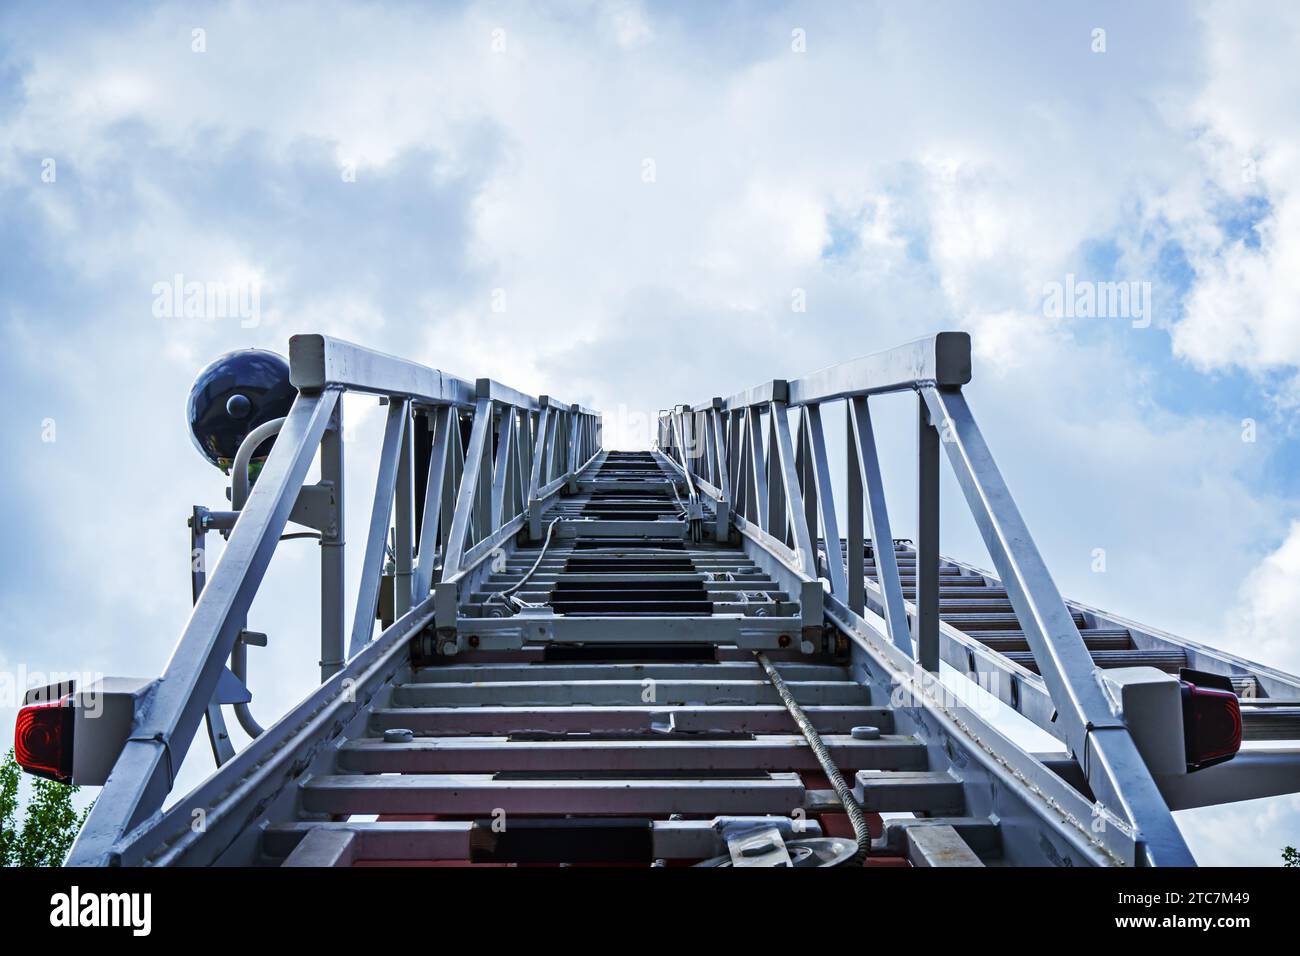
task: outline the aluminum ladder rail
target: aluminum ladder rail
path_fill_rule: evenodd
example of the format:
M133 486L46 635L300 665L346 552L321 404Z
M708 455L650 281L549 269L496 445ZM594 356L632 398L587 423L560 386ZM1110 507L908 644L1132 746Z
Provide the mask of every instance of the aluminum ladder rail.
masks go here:
M1195 862L1123 719L1115 714L1096 674L1097 668L1029 533L961 390L972 376L969 335L946 332L793 380L773 380L739 394L692 407L685 428L678 413L671 424L676 463L720 509L727 509L745 542L799 571L827 579L826 615L892 657L916 667L921 687L939 663L939 450L947 456L1019 621L1045 690L1056 711L1055 729L1081 767L1094 801L1095 816L1113 815L1137 835L1140 862L1152 865L1188 865ZM918 547L915 616L909 620L893 548L876 549L881 614L868 621L864 576L848 572L841 553L824 560L813 544L820 526L824 541L840 541L821 412L828 403L844 402L847 427L847 554L863 554L867 534L872 542L892 541L869 405L871 396L908 390L918 394ZM798 409L797 439L789 421Z
M303 481L319 448L323 481L336 499L336 526L322 538L321 688L231 761L227 781L252 762L283 750L284 736L304 732L302 722L355 705L357 679L374 661L421 630L434 616L433 586L448 570L458 574L524 525L529 508L543 506L600 448L600 422L596 412L542 396L538 400L484 378L473 384L435 369L321 335L297 335L289 340L291 382L299 391L266 464L233 527L224 553L205 585L164 672L138 701L133 729L67 858L69 865L108 865L132 861L138 853L138 837L155 829L163 818L160 810L244 626L244 620L292 511L310 490ZM343 450L341 396L346 392L375 395L388 402L388 414L350 641L345 646L346 610L343 588ZM394 623L372 642L390 514L395 528ZM422 502L414 500L416 427L430 431ZM462 422L470 427L468 448L459 439ZM203 828L219 823L200 812Z
M931 391L942 392L949 410L969 377L969 339L949 333L792 382L776 382L692 410L678 405L653 454L603 451L595 413L443 373L313 335L291 342L291 366L301 394L233 535L183 637L146 709L68 862L170 864L329 863L431 859L510 862L535 859L546 845L553 862L695 860L734 849L727 826L760 824L790 839L816 832L841 809L810 768L810 754L744 645L767 649L854 783L854 799L870 814L910 810L910 818L877 822L872 862L1114 865L1191 862L1158 794L1110 773L1135 754L1124 726L1096 726L1080 741L1091 772L1077 784L1009 740L934 679L947 626L940 619L936 489L941 429L962 447L948 456L967 469L995 541L1019 520L974 429L931 414ZM412 590L396 620L372 641L373 619L357 612L351 656L342 669L165 813L150 801L171 782L158 766L192 738L220 668L294 500L316 444L326 439L343 388L387 396L390 408L359 605L377 588L391 509L398 547L394 578L409 575ZM849 407L850 497L842 557L891 541L866 401L870 394L904 388L921 394L921 531L912 604L905 602L896 548L875 549L879 615L866 606L874 584L823 544L840 541L819 412L823 402L844 399ZM992 550L1017 619L1057 621L1026 533ZM1034 646L1069 636L1024 632L1051 700L1059 694L1047 674L1062 663ZM331 593L321 648L342 647L342 601ZM1066 671L1064 700L1081 721L1091 700ZM489 810L529 822L507 841L495 835ZM427 474L422 514L407 487L416 469ZM407 440L413 421L434 436L426 455ZM436 819L384 820L394 812L433 815ZM391 409L404 401L415 410L411 419ZM698 522L683 497L713 520ZM792 430L788 408L803 409Z
M1300 677L1069 600L1065 603L1095 664L1104 670L1145 665L1173 674L1186 667L1227 677L1239 694L1245 746L1231 761L1191 773L1156 777L1169 808L1174 810L1300 792ZM992 573L944 556L939 567L940 659L1048 733L1056 736L1055 710L1005 588ZM917 552L911 541L893 543L909 618L915 623ZM870 548L862 563L869 610L882 613L881 594L874 552ZM1058 768L1070 754L1039 755ZM847 544L841 540L841 553L847 557Z
M883 824L870 861L877 865L997 862L1003 858L1000 829L983 806L968 815L967 789L979 799L992 788L968 765L965 781L955 774L944 744L917 737L907 716L874 699L886 689L861 682L848 666L841 637L827 632L814 648L798 647L799 624L788 592L730 540L690 542L683 517L645 520L677 506L671 467L660 455L601 452L570 482L577 490L554 500L543 517L573 522L574 534L546 546L517 535L476 591L461 595L459 624L488 619L500 606L492 597L532 574L517 593L567 618L597 621L604 630L598 642L540 642L506 651L469 647L451 656L395 626L351 660L340 676L354 686L352 695L316 693L124 847L122 861L137 864L269 863L315 865L412 860L641 863L726 856L734 826L782 832L795 848L800 836L817 836L841 814L832 792L819 789L816 762L749 652L728 642L697 619L701 603L724 618L736 607L759 605L774 619L785 618L788 641L770 653L843 769L855 775L859 802L873 813L906 810L929 815ZM1114 862L1057 819L1027 849L1012 839L1007 848L1013 862L1052 862L1038 847L1053 845L1068 862ZM655 647L620 640L637 621L685 621L681 629L654 624ZM206 815L201 832L189 825L198 808ZM849 733L869 723L875 734ZM852 840L834 841L852 853Z

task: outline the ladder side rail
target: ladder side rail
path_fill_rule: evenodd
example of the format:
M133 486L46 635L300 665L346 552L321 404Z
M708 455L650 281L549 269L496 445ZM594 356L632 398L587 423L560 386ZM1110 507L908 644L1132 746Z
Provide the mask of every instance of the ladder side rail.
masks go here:
M571 491L576 491L575 481L580 467L582 437L584 425L583 416L579 414L578 406L574 405L571 411L571 425L567 459L566 478Z
M470 543L471 527L480 492L480 478L488 436L493 420L493 402L489 397L477 399L469 444L465 456L465 469L460 481L443 563L443 578L455 575L460 569L463 556Z
M161 807L216 689L217 682L234 645L340 397L340 388L330 386L316 394L298 394L255 486L232 529L223 557L214 569L159 680L151 685L140 704L132 731L68 856L69 865L110 865L119 861L118 841L131 830L149 820Z
M508 515L512 517L526 512L528 475L530 471L528 457L530 445L530 437L529 430L532 413L524 410L517 410L514 432L514 442L511 449L512 462L508 482L506 507Z
M544 473L546 453L545 445L551 428L552 411L544 399L537 418L534 434L528 493L529 537L537 541L541 536L541 489L544 482Z
M446 404L472 408L475 396L475 384L439 370L324 335L292 335L289 343L291 384L298 389L310 393L330 387L391 398L405 398L419 403L435 405Z
M411 606L410 597L414 563L415 528L414 477L414 463L413 417L409 401L398 399L405 406L405 427L400 441L393 513L393 566L393 619L402 616ZM363 568L363 574L376 573L374 569Z
M450 422L448 475L443 488L443 502L441 508L442 527L440 531L441 544L440 561L445 559L447 546L450 536L450 527L466 465L465 452L466 436L462 427L463 421L467 416L462 408L454 408ZM467 415L472 417L472 409Z
M1060 735L1069 743L1100 801L1139 828L1144 863L1191 864L1191 856L1123 720L1111 713L1090 655L1048 573L959 391L971 379L969 337L962 333L942 333L885 352L823 370L791 382L762 385L727 399L726 408L743 408L752 432L757 436L755 405L766 396L774 412L779 404L770 398L784 384L786 401L780 402L781 415L772 414L789 516L798 520L795 496L800 489L785 413L786 407L805 407L836 398L849 398L856 456L863 482L868 523L881 525L872 529L891 639L911 657L911 638L888 527L866 400L869 395L902 390L919 390L935 425L942 428L945 449L1025 631L1049 693L1061 715ZM933 468L926 468L924 441L917 447L922 481L933 485ZM750 439L757 480L763 474L761 444ZM806 550L795 526L795 543L803 562ZM927 640L926 663L933 665L933 645ZM770 514L760 525L765 532L771 527ZM808 492L815 492L815 483L804 482ZM892 579L883 565L894 564Z
M917 442L918 454L917 483L917 518L915 608L913 620L913 637L916 643L918 660L926 670L938 673L940 657L940 516L940 436L931 419L924 397L917 396Z
M726 456L728 464L728 475L729 487L732 497L733 511L743 514L745 509L742 504L744 493L742 464L743 460L742 441L742 411L724 409L719 412L720 417L725 417L726 427Z
M335 401L330 421L320 443L320 480L331 485L336 520L321 531L320 558L321 680L326 680L344 665L346 657L346 625L347 601L345 593L345 518L346 492L344 476L345 450L343 436L343 401Z
M847 596L848 582L845 566L839 551L840 541L820 406L814 403L804 407L803 424L807 434L806 440L820 512L821 523L823 528L831 593L843 600Z
M961 772L973 810L994 813L1013 830L1003 837L1033 843L1035 854L1047 845L1058 863L1070 864L1074 853L1083 854L1083 860L1101 866L1132 866L1138 857L1134 828L1122 817L1086 797L1034 755L1016 744L986 718L986 712L977 704L964 701L943 686L938 676L921 668L909 654L896 647L875 624L856 614L832 594L826 596L826 616L848 635L854 646L854 660L866 665L868 679L898 702L895 719L924 743L940 763L958 750L968 758ZM1071 850L1066 853L1052 841L1017 834L1034 834L1041 825L1067 842Z
M442 523L442 506L444 498L444 484L449 478L451 431L455 427L456 417L454 411L445 405L432 410L429 423L433 431L432 448L429 463L423 517L419 535L418 561L412 581L411 597L414 603L420 603L429 595L440 556L441 543L439 534Z
M165 810L154 824L134 830L120 842L121 865L210 865L231 862L247 866L257 863L260 827L248 825L251 818L265 817L277 803L292 807L298 799L298 786L304 774L331 771L336 759L332 741L362 734L377 696L407 654L410 640L428 624L433 614L433 598L427 595L365 647L343 670L302 700L233 757L232 761ZM204 829L196 831L193 825L195 809L204 810ZM229 854L239 854L232 862L222 857ZM253 845L240 847L240 836Z
M492 488L494 475L494 448L497 432L497 425L502 413L501 408L496 402L492 402L488 414L486 435L481 451L481 461L478 462L472 496L471 518L464 544L466 551L489 533L492 526L491 507Z
M683 453L688 466L687 470L693 483L700 477L700 447L697 436L696 427L698 420L696 414L691 408L683 406L680 417L682 425L684 444Z
M754 504L754 496L753 479L751 474L752 458L749 448L750 435L748 410L738 410L732 414L732 422L734 437L734 468L733 487L736 491L736 514L745 520L757 522L757 514Z
M866 585L863 561L865 557L864 492L861 470L852 453L855 443L855 429L851 414L845 411L845 446L848 451L845 457L846 473L846 535L845 558L848 588L846 602L850 612L864 618L866 607Z
M526 516L530 537L540 537L541 510L546 501L558 494L566 483L599 452L595 451L583 462L578 450L579 419L593 420L597 413L578 405L565 405L546 395L536 400L491 380L481 378L477 383L475 409L464 474L461 479L443 561L442 580L458 580L466 568L518 530L517 524ZM539 414L529 479L527 515L506 508L506 485L510 481L512 449L517 443L518 414ZM497 435L495 453L490 437Z
M746 463L747 493L751 495L749 503L752 514L747 515L762 531L767 532L769 527L768 516L769 495L768 490L767 465L764 454L760 407L755 405L746 408L746 438L748 453Z
M715 399L712 408L716 430L717 477L724 483L722 489L701 480L700 486L717 499L720 512L717 528L720 539L733 527L740 532L742 537L760 545L766 553L775 556L784 572L791 575L790 587L796 592L806 591L810 586L821 587L802 565L802 560L784 539L779 540L762 523L772 497L767 476L768 469L759 419L762 410L758 406L724 411L721 399ZM777 501L786 486L779 464L780 457L778 451L770 456L778 464L773 483L778 486ZM779 514L783 520L786 513L785 505L781 504Z
M882 477L867 396L854 396L848 400L848 414L852 427L853 446L850 450L850 458L860 475L865 494L866 516L875 558L878 579L883 595L883 616L892 642L910 657L913 653L901 583L888 516Z
M726 433L727 417L720 411L721 399L716 397L708 412L712 454L714 465L712 472L713 480L717 482L714 492L716 504L716 524L715 535L719 541L726 541L730 533L733 501L728 452L728 437Z
M781 459L778 435L775 426L775 416L771 414L770 403L759 408L758 420L759 424L758 433L763 436L763 422L768 423L764 439L765 485L768 493L764 502L765 528L768 534L792 548L787 517L784 474L781 470ZM816 569L808 569L812 574Z
M490 522L493 529L500 527L504 518L512 518L514 514L507 514L507 488L513 456L515 422L517 415L515 408L507 406L503 408L497 424L496 433L496 455L491 487Z
M408 407L406 398L390 401L380 453L380 460L362 567L361 577L348 653L349 657L354 656L370 639L373 633L378 605L381 575L388 538L390 516L396 492L398 460L407 428Z
M938 651L940 660L1049 734L1065 742L1056 720L1057 711L1039 675L1014 662L951 625L940 620L938 624ZM864 578L866 608L884 618L884 593L876 582ZM915 623L916 610L915 602L904 601L904 605ZM959 562L944 557L940 564L962 566Z
M410 607L417 581L433 575L431 559L417 576L413 566L414 512L409 416L413 403L438 407L444 426L433 490L426 503L448 500L448 488L463 471L456 427L460 409L473 402L475 389L464 380L421 365L321 335L297 335L290 339L290 381L300 391L252 495L236 520L221 564L206 585L160 680L151 685L138 707L136 723L116 762L113 774L69 859L73 862L112 862L122 834L152 817L168 791L194 735L196 723L208 709L215 683L243 628L246 615L287 520L301 501L303 478L319 445L321 456L321 484L330 488L335 519L323 527L321 537L321 680L327 680L343 666L345 614L343 587L343 446L340 396L345 390L378 395L390 401L390 426L387 433L372 527L380 527L379 561L368 558L357 602L365 607L382 568L382 547L390 513L394 513L397 574L401 591L394 598L398 614ZM421 529L428 559L434 557L441 518L438 507L429 507L427 530ZM508 401L536 409L534 400L499 386ZM457 454L445 454L455 435Z
M785 503L785 511L793 541L793 549L798 558L800 566L812 579L818 577L817 564L809 528L803 510L795 506L799 491L787 408L785 402L774 400L770 403L771 431L775 438L777 457L778 473Z
M547 432L543 445L543 456L542 485L539 489L539 496L544 495L545 489L551 485L556 473L556 452L557 436L562 432L561 411L556 409L549 419Z
M691 434L694 466L693 471L696 477L712 482L712 463L709 451L710 445L708 438L708 414L702 411L691 411Z
M716 408L711 407L705 413L705 436L707 460L708 480L724 497L729 497L728 485L723 451L724 441L721 431L720 417Z
M708 433L709 422L706 413L702 411L691 411L693 447L695 451L694 460L695 464L694 473L696 477L714 485L712 471L712 457L710 451L710 443Z
M321 335L298 335L290 339L290 382L299 390L259 479L233 524L223 558L206 582L161 678L149 685L138 704L134 724L104 788L68 859L73 864L117 863L125 836L135 830L148 830L169 791L244 627L247 615L285 526L304 495L304 480L319 447L322 485L329 486L336 518L323 527L321 539L321 663L323 683L343 669L343 456L341 396L345 390L382 396L389 406L353 634L354 651L365 646L371 634L390 516L394 521L395 610L410 627L410 605L432 609L429 593L441 533L444 553L454 566L463 559L475 503L487 509L476 530L479 551L487 538L518 528L523 515L506 515L496 508L481 465L493 406L499 403L511 417L501 453L509 471L515 414L539 411L538 400L484 379L474 385L441 371ZM436 435L419 537L424 550L418 570L414 564L415 524L411 411L414 404L433 407ZM460 410L473 406L476 413L469 456L460 445ZM282 742L262 734L254 741L260 746L275 746ZM570 413L592 419L594 412L573 405ZM293 734L297 728L279 723L281 734ZM453 510L453 528L447 528L446 512Z
M582 474L594 458L598 450L596 444L599 425L599 417L585 410L580 409L578 413L583 421L582 442L575 471L575 479Z
M550 408L544 405L540 411L534 438L534 448L531 464L531 474L529 488L529 495L530 501L538 499L541 486L545 483L544 469L545 463L545 445L551 424L552 413Z
M1024 632L1050 696L1057 707L1063 735L1080 764L1098 801L1115 809L1139 828L1144 861L1154 865L1191 865L1195 862L1123 719L1114 715L1099 681L1096 666L1041 557L960 390L927 386L921 390L934 419L941 425L942 443Z
M803 514L811 536L816 573L821 575L821 556L818 542L820 537L819 516L820 507L816 482L813 472L812 460L808 441L807 406L800 410L795 447L795 467L798 478Z

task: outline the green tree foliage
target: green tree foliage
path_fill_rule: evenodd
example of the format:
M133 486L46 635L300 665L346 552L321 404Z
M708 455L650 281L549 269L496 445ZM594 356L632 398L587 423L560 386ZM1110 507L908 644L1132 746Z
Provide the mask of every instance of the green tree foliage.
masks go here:
M11 866L16 856L16 848L18 836L15 824L18 801L18 792L21 770L13 758L13 752L11 749L0 766L0 866Z
M79 788L40 778L34 781L32 795L26 807L22 824L18 823L20 768L11 749L6 755L0 769L0 865L29 867L61 865L88 811L78 814L71 803Z
M1283 867L1300 867L1300 852L1295 847L1287 846L1282 850Z

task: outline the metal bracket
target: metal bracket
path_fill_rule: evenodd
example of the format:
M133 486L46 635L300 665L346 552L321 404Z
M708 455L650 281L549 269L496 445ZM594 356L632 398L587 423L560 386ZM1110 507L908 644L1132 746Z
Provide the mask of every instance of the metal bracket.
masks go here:
M252 696L246 685L227 667L223 667L212 699L215 704L238 704L247 703L252 700Z
M312 485L303 485L289 515L289 520L293 522L332 536L337 533L338 521L338 508L333 481L323 481Z
M793 820L777 817L718 817L713 822L713 826L726 843L734 867L791 867L792 862L784 839L796 837Z

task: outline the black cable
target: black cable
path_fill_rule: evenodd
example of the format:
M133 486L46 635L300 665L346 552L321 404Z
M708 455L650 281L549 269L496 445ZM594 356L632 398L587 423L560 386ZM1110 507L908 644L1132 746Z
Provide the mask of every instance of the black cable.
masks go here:
M755 656L805 738L830 782L852 824L858 849L854 856L841 865L854 866L864 866L871 847L871 837L865 816L839 771L835 766L825 745L815 728L793 696L785 682L764 652L755 650Z
M548 525L543 544L537 557L533 564L513 586L489 595L484 604L489 604L495 599L500 598L517 611L524 606L533 607L526 602L511 596L523 587L536 571L541 564L551 543L554 528L563 520L563 516L557 516Z

